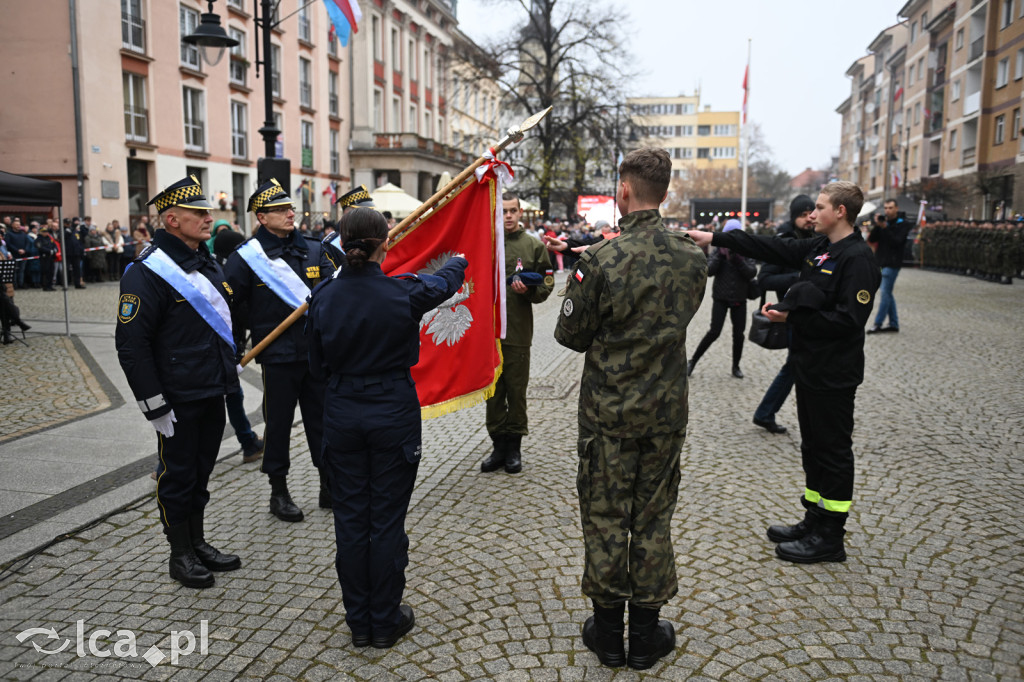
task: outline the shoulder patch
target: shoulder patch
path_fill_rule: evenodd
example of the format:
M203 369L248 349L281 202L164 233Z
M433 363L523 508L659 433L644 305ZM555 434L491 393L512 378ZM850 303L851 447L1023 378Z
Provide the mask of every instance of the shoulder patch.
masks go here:
M871 298L870 293L866 290L861 290L857 291L856 297L857 301L862 304L868 304Z
M562 313L565 317L569 317L573 314L574 306L573 302L571 298L565 298L562 309Z
M119 301L118 320L122 323L128 323L135 317L140 307L141 302L139 297L133 294L121 294Z

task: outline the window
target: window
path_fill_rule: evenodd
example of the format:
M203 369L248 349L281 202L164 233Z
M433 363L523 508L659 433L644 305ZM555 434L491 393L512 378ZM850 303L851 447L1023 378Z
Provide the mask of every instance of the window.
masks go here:
M439 116L437 120L438 124L437 128L438 128L436 139L444 144L445 138L445 132L444 117Z
M677 126L677 135L684 137L690 137L694 135L694 126L690 125Z
M199 11L183 6L179 6L179 24L180 34L179 39L189 35L194 32L199 23L200 15ZM196 70L200 70L200 60L199 51L197 46L180 42L181 64Z
M407 46L407 50L406 71L410 80L418 80L416 57L416 47L414 39L409 39Z
M301 148L301 166L305 169L313 169L313 123L310 121L302 120L300 124Z
M243 0L227 0L227 5L244 11Z
M432 60L430 58L429 48L424 47L423 56L423 65L424 73L423 75L426 88L433 88Z
M694 148L681 148L680 151L681 153L680 158L685 159L692 159L694 155Z
M1010 134L1011 132L1010 139L1018 139L1020 133L1021 123L1021 108L1016 108L1012 114L1012 120Z
M917 31L918 25L916 21L911 23L910 30L910 35L909 42L912 43L916 40L917 36Z
M373 115L374 131L379 132L384 132L383 121L383 93L381 89L375 87L373 97Z
M958 79L952 83L951 92L951 101L957 101L960 99L961 91L961 81Z
M306 107L312 107L312 90L311 61L303 57L299 57L299 83L300 105Z
M382 61L383 57L381 30L381 23L380 19L377 15L373 15L372 18L371 34L373 43L373 55L375 60Z
M926 73L924 59L923 57L918 60L917 67L918 80L924 80L926 77Z
M957 148L958 135L957 133L958 131L954 129L950 131L949 138L949 147L950 151L955 151Z
M231 83L245 86L247 81L247 72L248 66L245 60L246 54L246 36L245 32L233 27L229 27L229 34L231 38L239 41L239 44L231 49L230 54L229 77Z
M432 120L430 111L424 111L424 136L430 138L432 137Z
M1007 86L1009 79L1009 56L1000 60L997 65L995 86L997 89Z
M1000 145L1004 142L1005 134L1005 114L996 117L995 121L994 145Z
M390 120L390 124L389 128L391 132L402 132L401 119L401 98L393 95L392 102Z
M123 77L124 107L125 131L127 141L148 142L148 111L146 105L145 78L137 74L124 72Z
M248 159L247 134L247 105L243 102L231 100L231 120L232 154L233 158L242 159Z
M185 149L193 151L205 151L204 95L203 91L185 86L183 90L183 104L185 143Z
M915 69L915 65L911 64L907 72L907 84L908 88L913 85L915 79L914 75Z
M338 48L339 42L336 34L333 29L333 25L330 25L328 29L328 54L334 57L338 57Z
M927 30L928 20L928 13L924 12L921 17L920 24L922 33Z
M401 53L399 31L394 28L391 31L391 55L392 69L399 71L401 70Z
M418 112L416 104L411 104L409 107L408 131L414 133L418 133Z
M271 44L271 70L272 93L275 98L281 98L281 47L275 44Z
M917 168L918 162L918 145L912 145L910 153L910 168Z
M1002 0L1001 6L1000 25L1000 29L1003 29L1009 26L1013 19L1012 7L1014 0Z
M145 22L142 18L141 0L121 0L122 22L122 46L126 49L140 53L145 53Z
M1018 50L1016 54L1015 69L1014 80L1020 80L1024 75L1024 48ZM1024 2L1022 2L1022 6L1024 6Z
M956 32L955 37L955 51L962 49L964 41L964 29L962 28Z
M328 81L329 109L329 115L337 117L339 114L338 73L329 70Z
M311 23L309 11L309 2L306 0L297 0L299 4L297 22L298 20L298 31L299 39L306 42L311 42Z
M338 175L340 174L339 131L332 129L330 132L330 138L329 142L330 150L330 173L334 175Z
M713 129L713 136L736 136L737 132L737 125L715 125Z
M705 159L709 158L709 148L697 148L697 159Z
M712 158L719 159L736 158L736 147L716 147L712 149Z
M709 136L711 133L711 125L698 125L697 132L698 136Z
M922 107L920 101L914 105L914 113L913 124L917 126L920 122L921 112Z

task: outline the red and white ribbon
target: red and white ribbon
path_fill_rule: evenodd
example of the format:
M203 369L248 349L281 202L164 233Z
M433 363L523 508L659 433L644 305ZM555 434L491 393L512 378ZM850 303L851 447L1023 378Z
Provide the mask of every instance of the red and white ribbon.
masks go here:
M493 148L489 148L483 157L488 160L481 164L475 171L478 182L482 182L488 173L493 173L502 185L506 185L510 184L515 173L509 163L496 159L496 153Z

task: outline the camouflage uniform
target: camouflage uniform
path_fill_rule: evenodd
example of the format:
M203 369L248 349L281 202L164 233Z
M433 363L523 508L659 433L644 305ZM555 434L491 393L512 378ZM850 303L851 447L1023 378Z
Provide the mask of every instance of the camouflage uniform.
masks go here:
M554 281L547 249L540 241L521 229L504 235L506 275L511 276L517 269L544 275L542 284L531 286L525 294L514 293L509 286L506 290L506 338L502 340L503 368L495 388L495 394L486 402L486 425L490 435L514 434L522 436L528 434L526 391L528 385L533 326L532 305L545 301L553 289Z
M581 588L598 606L611 607L627 601L646 608L659 608L678 591L669 525L678 495L680 451L686 434L688 399L685 340L687 326L702 301L707 277L707 258L686 234L665 231L657 209L632 212L620 220L621 236L587 249L571 273L554 336L560 344L586 354L579 401L578 488L585 545L585 568Z

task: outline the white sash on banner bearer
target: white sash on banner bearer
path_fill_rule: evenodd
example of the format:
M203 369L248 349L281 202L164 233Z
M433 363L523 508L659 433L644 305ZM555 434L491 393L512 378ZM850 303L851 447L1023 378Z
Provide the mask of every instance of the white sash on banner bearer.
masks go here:
M238 248L238 253L260 279L285 303L293 309L297 308L305 302L311 292L305 283L283 259L279 258L272 259L267 256L258 239L253 238Z

